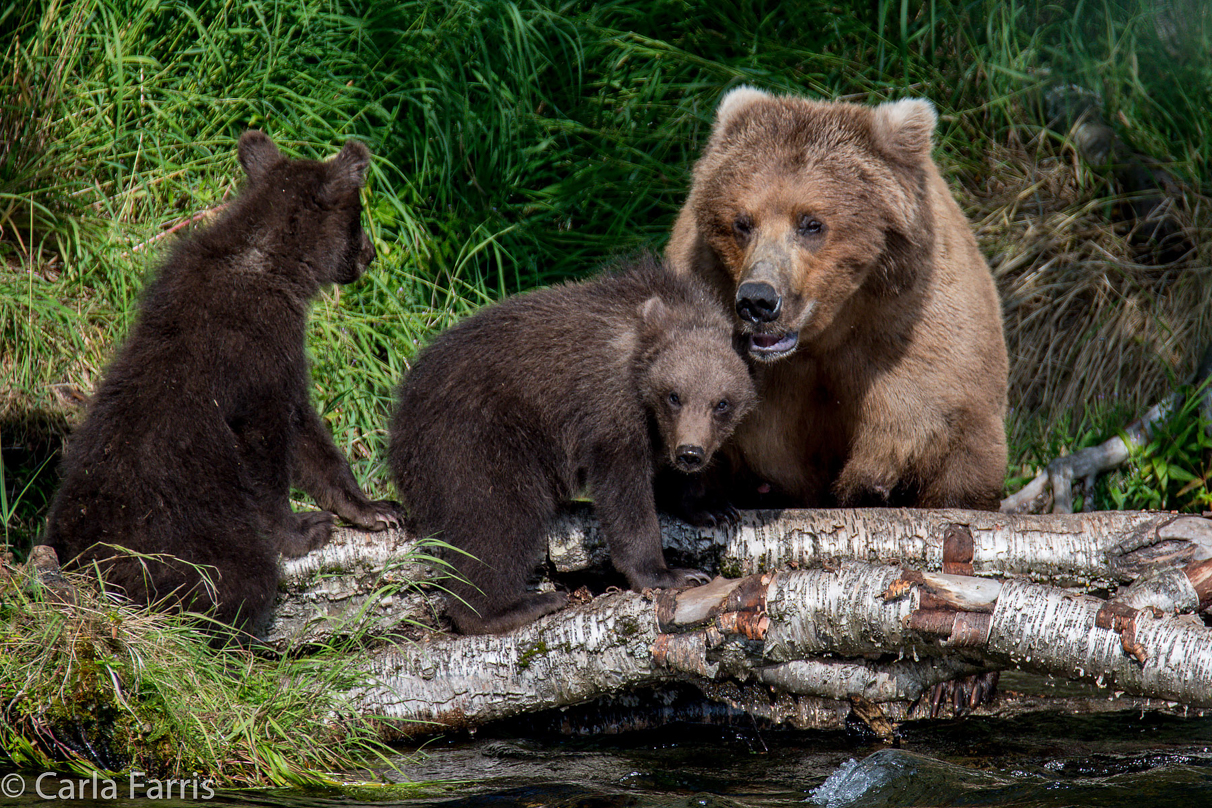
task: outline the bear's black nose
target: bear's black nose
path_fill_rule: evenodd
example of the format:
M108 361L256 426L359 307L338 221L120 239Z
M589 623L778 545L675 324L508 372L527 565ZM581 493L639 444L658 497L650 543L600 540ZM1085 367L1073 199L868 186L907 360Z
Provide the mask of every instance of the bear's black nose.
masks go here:
M770 322L777 318L781 308L781 298L777 291L770 284L763 282L747 282L741 284L737 292L735 305L738 316L743 320L752 323L759 323Z
M679 445L676 450L676 457L679 465L685 470L690 471L695 470L702 466L705 460L705 452L702 447L691 445Z

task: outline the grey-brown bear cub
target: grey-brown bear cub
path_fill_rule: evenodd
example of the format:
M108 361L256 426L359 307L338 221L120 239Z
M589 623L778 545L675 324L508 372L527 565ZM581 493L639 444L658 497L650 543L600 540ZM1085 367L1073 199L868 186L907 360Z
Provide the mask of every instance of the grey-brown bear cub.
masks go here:
M545 552L545 531L558 506L588 486L615 565L634 589L702 584L708 577L699 571L668 568L664 559L654 497L654 473L665 464L686 472L700 472L756 399L748 369L734 347L731 325L708 291L694 279L677 277L649 258L592 280L532 292L488 307L441 334L421 354L401 386L390 431L389 462L394 481L419 535L433 535L472 555L453 554L452 564L469 585L452 582L451 616L462 633L506 632L566 605L563 593L527 594L524 586Z
M100 559L103 576L137 602L152 603L168 597L194 610L213 610L218 619L238 627L258 623L272 606L277 580L277 555L298 556L327 542L335 513L361 527L380 530L398 521L388 505L368 501L310 402L304 332L311 302L323 285L356 281L375 254L361 226L360 191L371 155L363 144L349 140L339 154L327 162L286 160L265 134L249 130L239 139L238 157L247 174L247 184L216 222L178 243L144 293L138 322L104 376L85 422L70 438L44 539L65 562L75 556L78 566ZM288 498L292 483L312 495L326 512L293 513ZM118 545L143 554L165 554L181 560L112 560L116 551L97 543ZM201 565L215 586L210 589L191 565Z

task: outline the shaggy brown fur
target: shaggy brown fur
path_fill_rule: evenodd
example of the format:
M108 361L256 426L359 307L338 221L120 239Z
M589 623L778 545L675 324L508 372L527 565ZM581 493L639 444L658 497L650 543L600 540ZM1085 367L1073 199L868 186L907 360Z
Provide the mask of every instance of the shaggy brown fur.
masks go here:
M775 96L742 86L722 98L710 139L694 170L690 195L677 220L667 255L676 271L708 280L726 306L734 309L754 360L761 403L724 451L735 471L729 487L737 504L950 506L995 509L1001 494L1006 461L1005 426L1007 363L996 288L965 219L930 156L936 116L928 101L904 100L872 107Z
M218 619L238 627L260 622L272 605L277 579L277 555L297 556L326 543L333 523L332 512L293 513L288 498L292 481L325 508L360 526L378 530L398 521L387 504L369 502L309 401L305 333L309 304L324 284L356 281L375 254L361 227L359 194L370 153L354 140L329 162L285 160L264 133L250 130L240 138L238 152L249 182L217 222L178 244L145 292L137 325L105 374L83 426L71 437L62 470L63 482L52 504L44 542L79 565L115 556L111 543L142 554L166 554L178 560L116 560L102 563L103 576L137 602L152 603L167 597L197 611L213 609ZM190 565L201 565L215 584L212 592Z
M423 351L402 384L390 433L389 460L393 478L418 534L435 536L470 554L450 557L456 571L471 584L452 583L451 617L462 633L505 632L564 606L564 593L526 594L524 585L544 553L546 528L560 505L588 485L615 566L635 589L704 583L705 574L665 566L654 499L654 472L662 464L697 473L753 402L753 387L745 364L734 348L731 327L707 289L647 260L622 272L512 298L481 311L439 336Z

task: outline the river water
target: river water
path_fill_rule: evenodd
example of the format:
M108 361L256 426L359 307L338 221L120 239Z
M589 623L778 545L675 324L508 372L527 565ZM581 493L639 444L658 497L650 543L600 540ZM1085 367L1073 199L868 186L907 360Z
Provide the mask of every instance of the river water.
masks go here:
M775 730L740 721L728 725L679 723L654 729L568 739L548 732L505 727L475 737L434 741L420 750L405 750L399 768L412 780L452 782L416 797L384 793L371 803L361 796L308 794L292 790L217 792L211 800L121 800L107 804L143 808L215 805L265 808L407 806L418 808L491 808L509 806L682 808L692 806L824 806L828 808L918 806L973 806L1147 808L1212 806L1212 718L1184 718L1154 713L1124 712L1087 716L1034 715L1010 719L977 718L904 724L897 748L861 741L845 733ZM31 792L6 804L24 806L47 804Z

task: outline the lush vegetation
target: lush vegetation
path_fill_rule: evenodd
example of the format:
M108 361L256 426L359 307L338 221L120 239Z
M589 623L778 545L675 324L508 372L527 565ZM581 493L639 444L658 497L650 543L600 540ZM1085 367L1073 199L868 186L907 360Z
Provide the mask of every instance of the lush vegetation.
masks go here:
M1201 0L855 2L851 4L664 0L553 3L548 0L198 0L0 0L0 490L6 542L22 553L38 531L54 476L50 456L130 323L144 279L171 230L217 207L239 184L233 144L242 129L260 126L291 156L329 156L347 136L362 138L377 154L366 199L380 261L360 284L326 294L313 313L315 397L366 488L387 496L380 459L391 390L420 342L472 308L504 294L590 271L616 253L663 245L720 92L735 84L869 102L911 94L931 98L942 112L936 156L973 221L1002 289L1013 364L1012 477L1024 477L1055 454L1103 439L1185 377L1212 331L1208 309L1210 246L1206 190L1212 179L1212 6ZM1063 127L1051 128L1046 91L1068 83L1097 94L1105 117L1133 148L1163 163L1188 191L1178 214L1195 248L1178 262L1159 264L1140 252L1114 220L1115 182L1078 160ZM1128 476L1108 482L1098 502L1123 507L1207 507L1208 446L1194 408ZM31 627L7 593L0 628L10 638ZM0 683L35 664L0 649ZM59 672L61 661L36 661Z
M85 777L95 770L136 770L152 778L198 774L219 784L326 785L321 773L352 768L386 752L372 726L354 716L344 702L345 692L360 683L355 654L345 647L315 649L308 656L266 658L237 647L213 648L193 620L120 606L97 591L94 582L77 575L48 588L31 570L0 564L0 710L0 768L56 771L55 761L65 761Z

